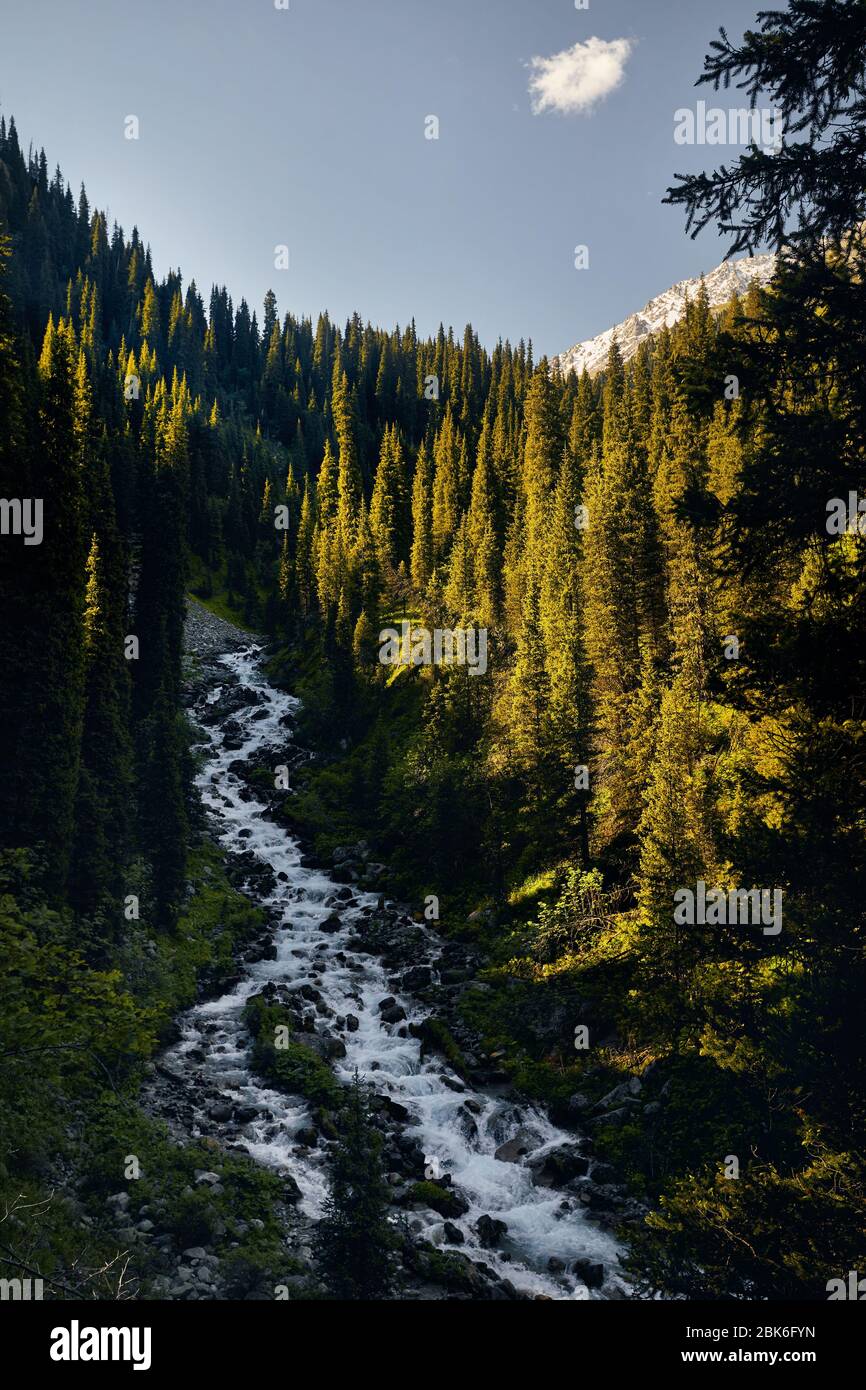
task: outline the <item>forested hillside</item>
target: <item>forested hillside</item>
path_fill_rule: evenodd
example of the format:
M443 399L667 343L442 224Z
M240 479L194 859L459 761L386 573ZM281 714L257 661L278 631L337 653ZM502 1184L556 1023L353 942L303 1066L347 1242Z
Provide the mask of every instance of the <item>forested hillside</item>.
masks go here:
M772 284L713 314L703 296L624 366L615 344L601 376L560 377L524 343L485 350L471 327L423 341L414 329L282 317L272 293L259 314L215 287L208 299L174 272L157 283L146 242L108 223L36 153L23 154L13 119L0 121L0 496L44 500L41 545L4 533L0 550L3 903L0 1068L4 1196L41 1196L39 1154L61 1148L73 1109L131 1084L211 948L196 939L202 841L182 697L185 594L274 638L273 675L304 700L301 727L315 758L276 802L280 814L321 856L362 837L388 868L388 887L446 936L471 944L483 964L459 1006L516 1086L578 1124L614 1086L637 1076L651 1103L630 1099L593 1130L600 1157L653 1211L628 1237L637 1291L705 1297L825 1297L826 1281L863 1266L866 930L866 544L856 502L866 494L866 304L862 182L850 181L844 149L806 191L812 211ZM404 623L429 630L486 629L487 667L382 664L380 632ZM825 51L838 85L788 87L783 99L827 129L841 111L863 144L863 71L844 69L831 33ZM678 893L759 889L781 906L779 918L677 920ZM679 191L694 219L736 217L736 192L721 179ZM756 153L748 191L774 207L785 170ZM754 213L739 249L784 241L787 230ZM769 42L749 55L771 88L788 76ZM852 495L854 524L828 525L834 501ZM247 911L226 885L214 913Z

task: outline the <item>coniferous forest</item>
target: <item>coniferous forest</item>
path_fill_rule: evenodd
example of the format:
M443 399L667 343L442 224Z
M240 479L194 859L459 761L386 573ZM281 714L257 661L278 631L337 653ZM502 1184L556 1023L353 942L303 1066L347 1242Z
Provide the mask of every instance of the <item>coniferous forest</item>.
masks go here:
M475 331L296 317L269 292L259 307L154 268L145 226L126 232L72 187L6 110L0 119L0 723L4 745L0 800L0 1276L42 1281L44 1300L519 1299L825 1301L866 1273L866 501L866 10L860 0L790 0L747 32L712 40L697 95L741 89L782 112L789 137L776 153L752 146L701 174L671 175L667 198L694 235L721 228L729 253L779 252L774 280L716 308L699 289L680 318L625 359L615 337L602 371L564 374L527 341L484 347ZM528 1174L550 1220L526 1256L520 1218L464 1189L448 1143L438 1153L383 1062L366 1069L351 1047L371 1042L365 1011L412 1062L444 1075L463 1131L491 1163ZM238 1017L248 1064L270 1098L287 1095L304 1120L283 1145L232 1080L189 1131L173 1058L193 1059L186 1019L244 984ZM330 888L315 929L352 985L343 1013L328 1003L326 962L285 983L273 932L303 920L292 872L258 854L261 817ZM432 660L422 634L485 633L475 664ZM304 1163L329 1176L321 1210L305 1203ZM225 813L261 808L232 846L217 821ZM194 629L212 624L227 634L220 650L199 648ZM359 960L382 962L382 986L368 997ZM264 1142L282 1144L280 1163L261 1159Z

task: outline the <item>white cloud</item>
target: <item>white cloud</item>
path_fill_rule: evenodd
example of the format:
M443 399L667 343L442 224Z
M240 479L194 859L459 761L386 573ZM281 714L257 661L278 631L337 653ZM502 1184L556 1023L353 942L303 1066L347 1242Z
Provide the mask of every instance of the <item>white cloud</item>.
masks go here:
M634 47L634 40L623 38L608 41L592 37L548 58L536 56L528 62L532 73L529 84L533 112L538 115L548 109L568 114L586 114L621 84L624 78L626 63Z

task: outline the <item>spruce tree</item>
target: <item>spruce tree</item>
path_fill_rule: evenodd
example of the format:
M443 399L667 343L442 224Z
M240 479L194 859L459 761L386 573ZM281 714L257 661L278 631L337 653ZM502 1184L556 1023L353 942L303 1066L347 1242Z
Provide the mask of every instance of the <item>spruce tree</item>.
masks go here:
M349 390L347 377L343 371L333 400L334 426L338 441L337 522L341 547L346 554L355 542L363 497L362 478L356 438L356 427L355 413Z
M38 643L40 654L28 718L30 728L22 750L29 790L25 795L21 831L37 841L44 841L58 890L64 886L70 862L84 707L84 666L82 621L85 601L87 542L85 535L83 482L91 462L92 425L90 396L78 377L79 357L73 327L61 318L56 327L50 318L39 363L40 393L40 449L33 479L35 496L44 498L44 538L39 550L39 573L30 643Z
M479 444L479 453L473 478L471 500L465 523L467 547L472 560L474 609L481 626L493 626L498 616L500 603L500 569L501 555L495 528L495 510L492 492L492 476L486 454Z
M412 489L412 528L411 573L412 582L417 590L424 591L432 573L434 560L432 526L432 466L426 446L423 440L417 457Z
M316 1228L315 1245L321 1267L331 1293L337 1299L370 1301L385 1298L392 1289L394 1235L387 1221L388 1193L380 1160L381 1140L372 1124L368 1090L356 1071L341 1110L340 1135L331 1163L331 1186L323 1217Z

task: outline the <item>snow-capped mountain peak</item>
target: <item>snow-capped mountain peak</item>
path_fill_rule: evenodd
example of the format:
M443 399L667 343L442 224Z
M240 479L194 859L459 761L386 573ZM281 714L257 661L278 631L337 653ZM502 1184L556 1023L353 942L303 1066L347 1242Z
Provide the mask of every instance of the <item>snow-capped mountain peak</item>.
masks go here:
M604 368L614 336L617 340L624 361L633 357L644 339L674 325L684 316L687 302L697 295L700 285L700 278L692 278L680 282L651 300L640 312L633 314L617 325L553 358L564 375L572 371L580 374L585 369L592 375ZM735 293L743 296L754 279L762 287L772 279L777 258L771 253L724 262L703 278L711 308L719 309L733 298Z

